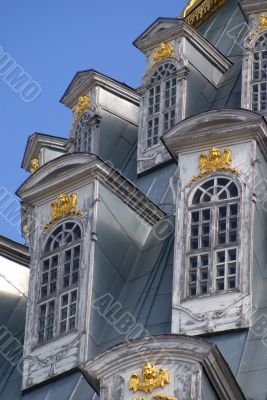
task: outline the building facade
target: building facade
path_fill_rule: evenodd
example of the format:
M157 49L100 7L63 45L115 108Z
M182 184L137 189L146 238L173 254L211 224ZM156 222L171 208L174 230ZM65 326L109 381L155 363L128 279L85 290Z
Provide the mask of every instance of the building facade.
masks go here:
M191 0L179 18L158 18L133 43L145 55L146 63L140 88L135 89L91 69L76 73L60 101L74 113L69 138L63 138L37 133L30 135L21 166L31 174L17 191L22 207L22 232L30 252L30 261L25 247L2 240L0 248L4 267L10 258L24 273L23 290L15 294L23 299L21 307L8 310L15 325L3 321L1 337L3 365L0 383L0 399L53 400L60 397L65 400L153 400L195 400L238 399L267 400L267 267L266 260L267 202L265 185L267 172L267 1L243 0ZM18 287L16 274L9 278L3 275L11 287ZM1 302L15 300L3 290ZM29 272L29 285L24 281Z

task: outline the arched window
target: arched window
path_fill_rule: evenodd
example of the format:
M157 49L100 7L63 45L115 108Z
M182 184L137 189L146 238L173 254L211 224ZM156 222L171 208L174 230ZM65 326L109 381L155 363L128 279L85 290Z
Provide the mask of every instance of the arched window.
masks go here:
M267 32L259 37L256 42L255 45L253 56L252 79L251 83L252 87L252 110L260 112L267 112Z
M177 89L177 81L176 74L177 70L175 66L172 62L166 62L160 66L153 74L150 80L151 87L148 92L148 106L147 129L147 134L146 143L148 148L158 144L160 136L166 131L175 125L176 117Z
M54 229L45 242L43 257L41 263L40 291L38 305L39 310L38 333L38 342L41 344L61 334L71 331L76 328L77 322L77 311L78 291L79 275L81 255L81 228L76 222L64 222Z
M204 295L238 288L238 264L240 197L239 188L233 180L227 177L219 176L208 179L196 188L190 197L189 204L189 231L187 249L187 253L186 296Z
M78 121L77 124L74 135L74 152L88 152L90 153L92 149L92 128L90 124L90 121L92 118L89 112L85 112Z

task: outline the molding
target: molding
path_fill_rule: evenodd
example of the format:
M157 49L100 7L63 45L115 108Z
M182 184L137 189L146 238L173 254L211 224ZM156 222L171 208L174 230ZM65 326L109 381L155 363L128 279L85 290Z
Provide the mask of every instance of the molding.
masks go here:
M200 148L203 144L207 147L216 145L218 143L222 142L226 144L235 141L245 141L249 139L254 139L257 143L266 159L267 159L267 125L265 119L260 115L249 110L235 109L227 109L223 110L216 110L202 113L184 120L161 137L162 141L172 156L177 160L178 154L183 151L190 151Z
M120 198L127 205L144 220L152 226L167 215L151 201L147 197L143 192L138 189L135 185L98 157L90 154L80 153L71 153L57 158L47 163L26 180L22 186L18 189L17 194L24 202L37 205L54 199L60 191L72 191L83 184L87 184L97 179Z
M267 5L265 1L259 0L240 0L238 3L238 4L247 20L248 21L249 21L249 17L253 14L259 14L267 11Z
M28 247L10 239L3 236L0 236L0 255L9 259L10 260L27 267L29 267L30 261L29 249Z
M219 51L209 42L192 27L182 19L159 18L142 34L134 41L134 45L141 51L146 54L154 49L161 42L168 42L181 36L185 37L198 51L202 53L209 62L214 65L224 74L233 64ZM160 25L164 24L169 23L170 27L160 30Z
M65 147L67 142L66 138L59 137L40 133L36 132L29 136L25 150L21 167L30 173L31 163L32 158L38 158L40 151L42 147L49 147L62 152L66 151Z
M149 358L149 362L154 363L160 362L175 365L181 361L187 361L200 363L204 369L214 388L218 397L222 400L246 400L228 365L219 351L216 345L202 339L179 335L163 335L131 340L123 344L114 347L84 364L81 369L89 384L93 386L99 393L100 387L100 380L106 379L107 380L120 372L123 368L129 370L135 369L137 364L143 365Z
M77 72L60 100L62 104L71 109L74 107L77 102L78 97L91 90L95 86L100 86L106 90L111 92L133 103L138 106L139 104L140 98L135 89L127 85L109 77L94 70L90 68L90 70L81 71Z

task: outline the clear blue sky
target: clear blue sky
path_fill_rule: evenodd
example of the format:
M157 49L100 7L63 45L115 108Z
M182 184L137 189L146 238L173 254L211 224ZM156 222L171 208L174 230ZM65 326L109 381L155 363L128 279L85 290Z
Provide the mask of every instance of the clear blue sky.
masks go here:
M36 100L30 103L23 102L19 94L14 92L0 77L0 133L1 137L0 158L1 175L0 188L4 188L14 194L16 190L27 177L27 173L21 169L21 163L28 136L35 131L67 137L71 122L71 112L58 101L77 71L92 68L135 87L139 86L144 69L144 56L131 43L141 33L158 17L177 17L188 1L169 0L165 1L153 0L113 0L109 1L73 0L25 0L1 1L0 26L0 49L9 54L41 87L41 94ZM0 197L0 235L23 242L18 230L14 229L2 215Z

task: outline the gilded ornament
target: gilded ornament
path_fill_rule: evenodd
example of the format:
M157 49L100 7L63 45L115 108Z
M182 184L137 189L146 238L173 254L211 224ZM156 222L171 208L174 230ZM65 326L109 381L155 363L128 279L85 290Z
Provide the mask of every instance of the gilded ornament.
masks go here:
M77 194L73 193L69 195L64 193L62 193L58 195L58 201L54 202L51 203L51 219L48 224L46 224L44 229L46 230L57 221L69 215L75 215L82 216L82 213L78 210L77 209L77 202L78 198Z
M25 237L28 233L28 226L25 224L22 229L23 234Z
M184 9L183 16L184 17L186 22L196 28L198 27L215 12L223 5L225 4L226 0L206 0L202 1L199 5L194 8L193 7L196 2L195 0L191 0L186 8ZM193 8L192 10L191 12L191 8Z
M163 42L162 42L158 48L154 49L153 54L153 58L154 62L153 63L149 68L146 73L146 75L149 75L156 65L160 63L162 61L168 59L175 60L178 62L180 61L178 57L174 56L174 48L172 44L171 43Z
M258 22L258 26L256 30L250 34L250 38L253 39L257 34L261 32L267 28L267 16L263 15L260 15L259 18Z
M154 62L158 62L169 58L172 58L174 54L174 48L172 44L166 42L162 42L158 48L154 50L153 55Z
M168 395L160 394L162 395L157 395L153 396L153 399L158 400L176 400L175 398Z
M212 147L209 151L208 155L201 153L199 157L199 168L201 172L196 176L193 177L189 183L189 187L196 181L205 176L217 171L221 171L230 172L233 174L240 174L239 170L238 170L230 165L232 161L232 151L228 149L224 149L223 155L220 150L220 149L216 147Z
M36 158L35 158L31 160L31 165L30 172L32 173L36 172L39 168L39 160Z
M195 4L197 0L190 0L189 4L186 6L184 10L183 15L184 18L188 15L191 8Z
M75 114L75 119L78 119L81 114L86 110L88 109L92 109L91 102L89 97L85 95L86 96L80 96L79 99L78 103L74 106Z
M153 364L147 363L142 367L142 376L140 376L136 373L132 374L130 380L129 389L135 392L139 390L148 393L152 393L154 389L159 387L163 388L165 385L169 383L169 375L167 370L162 368L158 370Z

